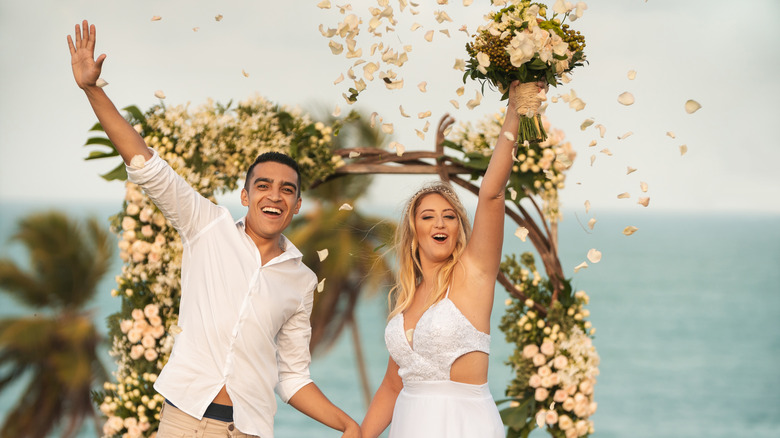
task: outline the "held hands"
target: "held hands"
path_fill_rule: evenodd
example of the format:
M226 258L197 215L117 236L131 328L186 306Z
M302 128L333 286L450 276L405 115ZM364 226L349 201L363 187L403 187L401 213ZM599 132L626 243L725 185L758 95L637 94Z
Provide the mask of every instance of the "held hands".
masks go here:
M102 54L96 59L94 59L94 52L96 36L96 32L94 24L90 26L85 19L80 28L78 24L75 27L75 45L70 35L67 38L71 56L71 61L74 78L78 86L82 89L86 89L95 86L100 75L106 55Z
M348 423L341 438L362 438L362 432L360 427L355 421Z

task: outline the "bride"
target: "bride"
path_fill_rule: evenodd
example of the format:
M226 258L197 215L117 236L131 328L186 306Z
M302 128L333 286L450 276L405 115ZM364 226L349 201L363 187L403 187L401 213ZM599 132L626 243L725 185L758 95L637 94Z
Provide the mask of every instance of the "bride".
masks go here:
M396 248L399 264L398 280L390 296L392 306L385 332L385 340L390 356L385 376L370 405L361 427L365 438L377 437L390 425L390 438L467 438L504 437L504 428L487 383L490 319L494 296L494 288L501 258L505 209L505 189L513 164L514 143L502 133L518 134L518 120L515 101L518 85L516 81L511 87L506 117L480 188L472 232L465 209L448 183L429 184L413 195L408 202L396 235Z

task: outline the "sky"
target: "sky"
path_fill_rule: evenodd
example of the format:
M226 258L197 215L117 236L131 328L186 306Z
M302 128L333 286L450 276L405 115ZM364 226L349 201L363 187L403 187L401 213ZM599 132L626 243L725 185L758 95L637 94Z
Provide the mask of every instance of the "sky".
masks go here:
M550 90L547 97L575 92L587 105L577 112L561 101L549 104L546 113L554 127L563 130L578 155L560 197L565 209L583 210L586 199L595 210L682 212L780 212L779 142L777 138L780 54L780 1L758 0L743 3L691 0L594 0L573 27L586 36L588 64L571 72L572 82ZM133 104L145 110L160 101L153 94L162 89L167 105L239 101L258 93L275 102L323 115L339 106L345 115L350 108L341 96L350 82L333 83L354 61L332 54L317 26L334 27L344 18L337 7L319 9L317 0L287 2L176 0L166 1L44 0L32 2L0 1L0 171L0 203L21 200L43 205L85 201L120 201L125 193L121 183L103 181L98 175L112 169L117 162L82 160L92 149L83 147L96 120L84 95L73 82L66 37L83 18L97 26L97 54L107 53L102 76L110 84L104 89L119 108ZM432 150L436 123L445 112L462 122L473 122L501 109L498 93L487 89L480 105L470 111L465 104L481 86L470 81L462 98L454 93L462 84L462 72L452 69L456 58L464 59L467 34L458 30L463 24L473 33L491 7L486 0L464 7L462 0L453 0L445 4L421 0L416 15L399 11L398 0L389 0L398 21L395 32L373 39L364 32L359 42L367 53L371 42L412 46L407 64L394 70L406 81L403 90L387 90L380 81L369 82L354 108L376 113L396 126L393 139L409 150ZM429 177L385 176L376 179L366 203L395 207ZM411 115L431 110L431 128L423 141L414 133L425 121L400 117L399 104ZM373 1L355 1L350 11L367 21ZM589 117L608 128L603 139L593 126L581 131L580 124ZM623 91L635 95L635 104L625 107L616 100ZM684 104L691 98L703 107L692 115L685 112ZM445 10L454 22L436 23L433 12ZM650 196L648 208L637 204L638 196ZM427 30L435 30L432 43L422 37ZM421 81L428 82L425 94L416 87ZM648 193L640 192L640 181L648 183ZM451 98L461 102L457 110L448 102ZM637 72L634 81L626 76L631 69ZM617 199L617 194L629 192L629 199ZM679 146L686 145L688 152L681 156ZM598 152L607 147L613 155ZM627 175L629 165L638 171ZM412 32L412 23L423 25Z

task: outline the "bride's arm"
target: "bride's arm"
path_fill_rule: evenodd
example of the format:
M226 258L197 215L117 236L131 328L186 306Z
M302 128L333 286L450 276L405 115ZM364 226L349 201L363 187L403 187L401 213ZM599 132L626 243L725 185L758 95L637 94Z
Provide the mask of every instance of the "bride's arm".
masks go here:
M363 438L373 438L377 437L387 428L391 421L396 400L403 386L400 376L398 374L399 367L392 358L389 358L387 370L383 380L380 386L376 392L371 402L365 417L361 426Z

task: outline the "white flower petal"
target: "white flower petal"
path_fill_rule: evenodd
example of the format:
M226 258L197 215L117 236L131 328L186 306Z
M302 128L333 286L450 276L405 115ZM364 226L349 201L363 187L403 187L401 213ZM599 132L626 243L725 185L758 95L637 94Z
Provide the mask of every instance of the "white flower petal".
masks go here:
M394 128L392 123L385 123L387 124L382 124L381 127L382 132L386 134L391 134L394 132Z
M637 72L634 70L629 70L627 76L629 80L634 80L636 77Z
M151 19L151 21L160 21L161 19L161 17L159 16L153 16Z
M370 127L373 128L375 127L376 123L376 118L378 114L377 112L372 112L370 116Z
M685 111L689 114L691 114L695 112L701 108L701 106L697 101L693 100L687 100L685 104Z
M195 32L198 32L200 28L198 27L194 27L191 29Z
M589 229L593 230L595 225L597 221L595 218L591 218L588 222L588 225Z
M215 16L215 21L219 22L223 19L223 15L219 14Z
M402 78L401 80L392 82L394 81L389 82L385 81L386 88L391 90L404 88L403 87L404 81Z
M320 261L323 261L328 257L329 253L328 249L327 248L322 250L317 251L318 256Z
M463 0L463 6L470 6L473 2L473 0Z
M432 112L430 111L424 111L426 112L422 112L418 113L418 119L423 119L431 116Z
M339 207L339 211L349 211L353 210L353 208L350 204L346 203L344 203Z
M455 100L450 100L449 102L452 104L455 109L459 109L459 103Z
M622 140L632 135L633 133L632 131L628 131L621 136L617 137L618 140Z
M629 236L636 232L639 229L636 227L632 226L628 226L624 228L623 233L624 235Z
M374 79L374 78L373 74L378 70L379 66L372 62L368 62L363 68L364 78L370 81Z
M422 140L426 139L425 138L425 133L417 129L415 129L415 131L418 137Z
M603 153L608 156L612 156L613 155L609 149L607 148L605 148L599 151L602 153Z
M630 174L636 171L637 169L630 166L627 166L627 170L626 175Z
M154 96L160 99L165 99L166 97L166 96L162 90L157 90L154 92Z
M591 205L589 201L590 200L586 200L584 204L586 213L588 213Z
M592 167L596 159L596 155L594 154L595 155L591 155L590 160L590 164Z
M686 154L688 150L687 145L680 145L679 148L681 156Z
M453 68L454 69L461 71L465 71L465 61L462 59L456 59Z
M344 74L342 73L333 83L334 85L339 83L343 81L344 79Z
M618 102L626 106L632 105L635 101L634 97L631 93L627 92L623 92L625 93L620 94L618 98Z
M249 75L243 68L242 70L242 75L245 77L249 77Z
M647 207L649 204L650 197L639 197L638 204L643 205L641 206Z
M333 55L338 55L343 52L343 45L332 40L329 42L329 46L331 50Z
M591 147L593 147L597 145L597 141L596 140L592 140L589 144L588 146Z
M403 117L408 118L411 116L405 112L402 105L399 105L399 109L400 113Z
M425 81L418 83L418 89L422 92L426 92L427 82Z
M475 98L470 100L466 103L468 108L473 110L476 106L480 105L482 97L481 93L477 90L475 96Z
M423 132L427 132L430 126L430 121L426 121L426 122L422 130ZM445 130L443 133L446 137L449 134L451 126L446 129Z
M456 89L456 93L458 96L462 96L463 95L465 91L465 87L458 87L460 88Z
M438 31L448 37L451 37L448 29L442 29Z
M349 158L355 158L359 156L360 156L360 152L355 151L351 151L349 154Z
M433 30L429 30L424 36L424 39L429 42L431 42L433 38L434 31Z
M584 262L584 261L578 265L574 267L574 272L577 273L580 269L584 269L588 267L588 266L587 262Z
M630 194L626 192L624 192L622 193L617 195L617 198L620 199L625 199L630 197Z
M509 191L511 200L515 201L517 197L517 191L512 187L508 187L507 190Z
M645 182L640 182L640 188L642 191L643 192L647 192L648 190L648 184Z
M665 133L667 134L666 135L673 139L677 137L676 136L673 131L669 131Z
M422 25L418 23L413 23L410 30L413 31L417 30L417 29L422 27Z
M322 0L321 2L317 4L318 7L322 9L329 9L331 8L331 4L330 0Z
M515 137L514 134L509 131L503 131L503 133L502 133L505 138L510 141L513 142L515 141Z
M143 169L145 166L146 159L142 155L138 154L140 155L136 155L131 159L130 166L131 168L136 169Z
M393 141L391 141L388 146L389 149L394 150L395 150L397 156L402 156L405 151L405 147L401 144L397 142Z
M601 252L595 249L590 249L587 254L587 259L592 263L597 263L601 260L602 256Z
M527 228L521 226L517 228L514 234L517 237L523 242L525 242L529 231Z
M600 137L603 138L604 138L606 131L606 127L600 124L596 125L596 127L597 128L598 128L600 132Z
M325 278L324 278L318 283L317 288L317 292L320 293L324 290Z
M102 88L108 85L108 82L101 78L98 78L96 82L96 86L100 88Z

